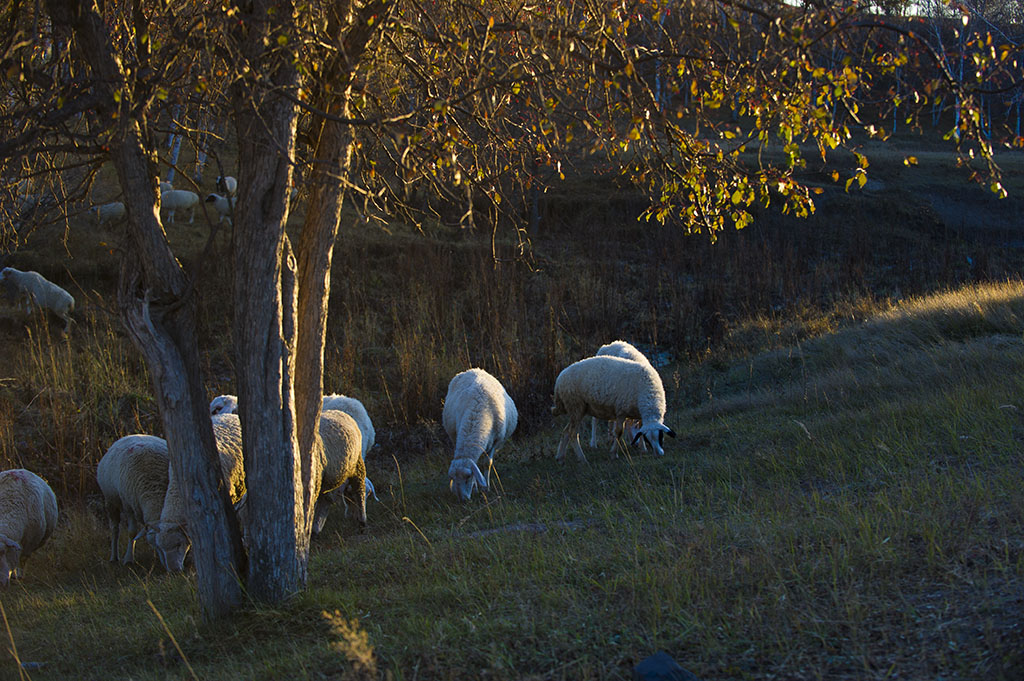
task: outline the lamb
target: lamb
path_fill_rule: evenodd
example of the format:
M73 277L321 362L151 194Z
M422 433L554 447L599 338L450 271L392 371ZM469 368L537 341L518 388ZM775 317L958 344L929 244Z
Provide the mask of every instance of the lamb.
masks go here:
M205 203L212 203L214 207L219 215L218 224L226 220L229 225L233 224L231 217L236 200L235 196L223 196L215 193L211 193L205 198Z
M121 562L127 564L134 562L134 544L145 536L158 552L156 536L168 486L169 455L166 441L162 438L141 434L124 436L113 443L101 459L97 467L97 481L102 492L111 535L110 562L117 561L122 520L126 522L129 535L128 547Z
M313 521L313 533L318 535L326 522L329 505L334 502L333 491L338 490L338 494L346 495L355 502L360 531L366 530L367 520L365 504L366 494L365 464L362 455L362 435L356 420L346 412L332 409L320 413L319 432L324 445L325 463L321 478L321 486Z
M70 316L75 304L74 298L65 290L34 271L23 272L12 267L5 267L0 273L0 285L5 291L10 299L21 302L27 315L31 314L33 305L51 311L65 321L64 333L67 333L73 320Z
M123 202L110 202L105 204L95 205L90 208L90 212L96 217L97 224L101 226L106 223L118 222L126 217L126 209Z
M587 415L617 422L612 452L615 453L618 439L621 435L621 419L631 418L641 420L641 427L633 441L643 437L658 456L663 456L663 434L675 437L675 433L663 423L666 406L664 389L659 374L649 365L618 357L602 355L583 359L565 368L555 380L553 415L568 414L569 420L559 443L556 459L561 461L571 438L579 460L587 461L579 442L578 433L583 417Z
M216 187L228 197L234 197L237 190L237 179L231 176L218 176L216 180Z
M160 196L162 209L167 211L167 218L168 222L175 222L175 213L179 210L189 210L189 224L194 223L194 210L199 202L199 198L196 193L186 190L172 190L168 191L161 191Z
M594 356L615 356L639 362L653 367L645 355L634 346L624 340L618 340L600 347ZM630 419L626 424L613 424L612 434L626 432L630 438L635 437L640 425L634 420ZM598 447L598 425L600 420L592 417L590 447ZM644 442L640 441L642 448L646 450Z
M354 419L359 428L362 438L361 454L364 461L367 452L375 444L375 431L370 418L364 406L358 399L337 394L323 396L322 405L322 411L335 410L345 412ZM379 502L372 483L367 477L365 482L367 493Z
M222 414L233 414L237 413L238 405L238 401L235 395L226 394L215 397L210 404L210 410L211 416Z
M43 545L53 533L57 521L58 511L56 498L51 488L41 477L25 469L14 469L0 472L0 588L7 588L12 576L21 577L23 573L22 564L28 556Z
M451 490L463 501L468 501L475 487L485 490L489 487L489 476L494 456L517 426L518 412L514 402L497 379L482 369L474 368L455 375L450 382L443 409L442 419L445 430L454 443L454 455L448 471ZM478 465L480 454L486 455L488 464L487 477L483 475Z
M166 568L170 573L183 571L185 558L192 544L188 536L183 493L180 483L173 472L173 467L169 466L167 490L156 536L156 542ZM227 485L229 496L232 502L237 504L245 494L245 484L242 451L241 428L238 416L233 414L220 414L211 418L223 477Z

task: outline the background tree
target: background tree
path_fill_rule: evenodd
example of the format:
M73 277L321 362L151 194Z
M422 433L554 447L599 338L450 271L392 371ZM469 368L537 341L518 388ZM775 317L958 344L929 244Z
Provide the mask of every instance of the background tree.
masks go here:
M108 162L116 171L128 217L119 295L121 317L149 366L176 473L192 491L187 508L204 616L217 618L240 605L243 587L256 600L277 601L301 589L306 580L313 506L319 490L323 455L317 432L332 254L343 202L349 197L367 220L452 220L469 227L522 229L524 202L538 187L571 170L590 172L598 165L646 193L651 203L644 216L713 238L721 229L748 225L755 207L775 205L801 216L813 211L812 191L800 178L808 153L825 160L830 151L856 143L856 130L884 137L889 108L877 105L898 85L901 99L922 106L945 87L959 96L958 149L985 160L977 175L999 188L992 144L982 136L976 96L983 82L953 77L945 63L906 26L889 23L856 3L814 4L710 2L460 2L456 0L387 0L296 3L264 0L222 4L48 0L39 10L16 3L6 6L2 116L7 239L16 244L20 229L79 210L98 172ZM160 219L161 134L184 132L198 149L225 143L195 123L226 118L233 122L240 172L232 242L234 273L234 337L248 490L248 553L218 473L196 336L196 270L175 259ZM294 184L308 203L300 231L287 232ZM975 46L978 61L1007 70L1007 57L983 42ZM840 181L865 183L869 161L857 152L858 167ZM909 61L909 47L923 47L919 63ZM906 78L927 68L929 77Z

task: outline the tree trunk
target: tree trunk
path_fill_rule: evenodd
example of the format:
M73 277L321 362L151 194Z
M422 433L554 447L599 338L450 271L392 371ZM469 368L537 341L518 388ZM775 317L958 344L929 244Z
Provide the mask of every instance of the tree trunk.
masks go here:
M306 584L310 532L302 530L311 523L312 507L307 503L305 466L298 445L294 398L296 289L295 262L285 230L297 123L297 107L277 92L282 90L295 96L299 77L286 51L279 50L274 29L294 26L293 15L281 16L284 5L258 0L247 7L249 12L240 23L238 38L245 59L265 66L260 78L252 72L231 89L241 162L233 248L235 267L235 305L234 338L238 357L237 378L248 496L249 594L259 601L274 602L287 598Z
M186 512L194 550L200 606L205 620L224 616L242 603L240 576L245 561L240 536L221 475L201 374L196 329L196 304L194 290L171 251L160 222L155 186L156 170L141 127L134 116L131 85L116 58L97 6L61 0L49 0L48 7L55 29L65 26L74 32L74 55L95 72L107 114L116 114L117 122L111 138L111 159L117 171L125 199L130 248L123 261L119 301L125 326L148 363L175 473L193 492L186 497ZM115 89L120 93L119 104L114 97Z

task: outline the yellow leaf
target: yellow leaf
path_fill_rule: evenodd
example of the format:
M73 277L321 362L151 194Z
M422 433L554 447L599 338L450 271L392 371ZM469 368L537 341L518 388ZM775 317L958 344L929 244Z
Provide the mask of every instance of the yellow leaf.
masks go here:
M913 156L908 156L903 161L905 165L909 166L914 165L918 165L918 161L917 157Z
M867 179L867 175L864 173L859 173L857 176L857 180L860 187L862 188L865 186Z

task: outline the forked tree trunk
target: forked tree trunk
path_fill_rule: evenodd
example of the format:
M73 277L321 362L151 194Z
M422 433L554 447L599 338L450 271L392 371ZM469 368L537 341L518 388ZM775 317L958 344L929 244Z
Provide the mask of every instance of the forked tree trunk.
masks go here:
M290 596L306 584L312 504L306 489L319 487L320 467L304 462L298 441L294 394L296 326L296 263L285 231L298 112L295 104L278 94L279 89L295 95L299 77L287 53L278 49L277 31L294 25L294 17L280 14L288 4L258 0L248 5L235 38L249 64L260 64L264 71L241 78L231 91L239 149L239 187L234 234L235 300L234 339L238 358L237 379L248 497L249 594L258 601L275 602Z
M196 330L196 300L191 284L172 253L160 222L155 187L155 170L139 122L135 120L131 86L115 54L95 1L83 3L66 0L48 0L48 8L55 30L69 29L74 34L73 53L76 59L93 71L105 113L118 115L110 140L112 161L118 174L126 204L130 248L123 262L119 298L123 319L135 344L146 359L163 421L174 473L193 491L186 498L186 513L194 549L200 605L205 620L226 615L241 604L244 557L239 532L221 476L201 375Z

